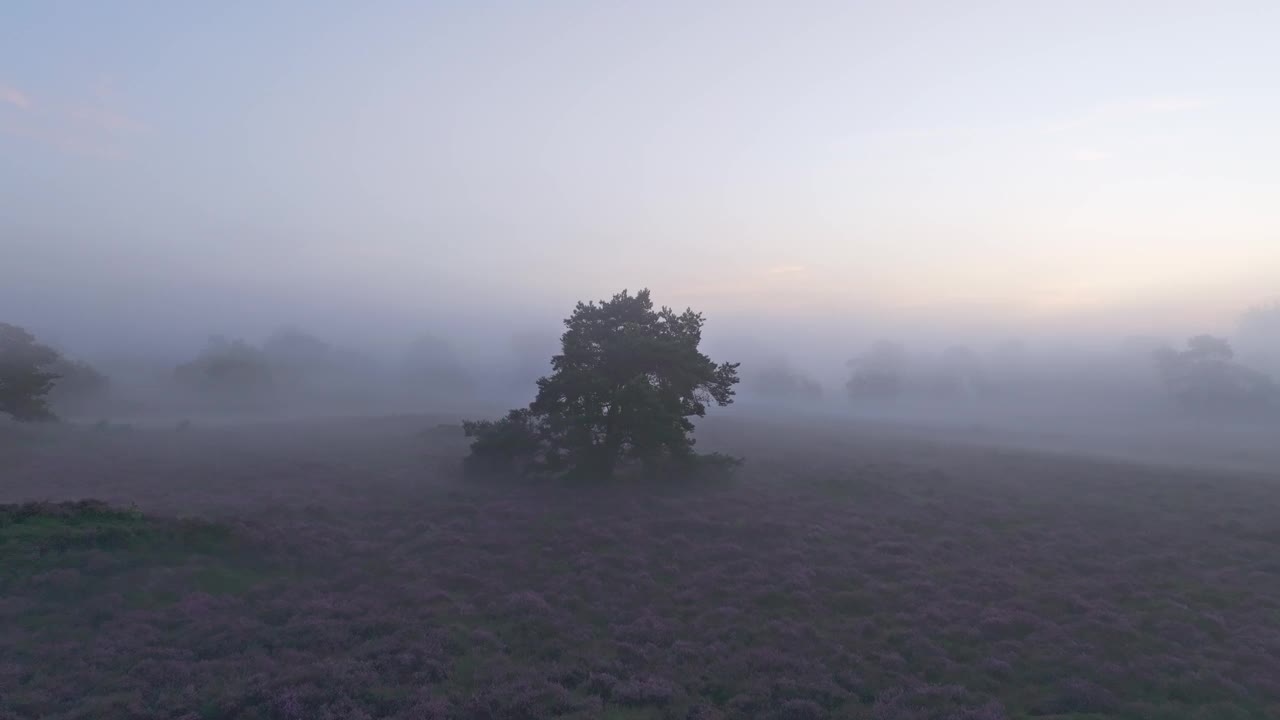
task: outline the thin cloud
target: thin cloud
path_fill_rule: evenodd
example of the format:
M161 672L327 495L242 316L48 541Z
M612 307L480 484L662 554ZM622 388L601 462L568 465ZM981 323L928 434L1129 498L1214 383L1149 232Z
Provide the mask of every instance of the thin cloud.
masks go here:
M142 122L115 110L103 107L93 107L87 106L76 108L70 111L69 115L78 122L104 132L113 133L139 132L147 128Z
M0 102L11 105L25 111L30 109L32 105L29 97L19 90L11 86L0 84Z
M801 265L781 265L768 268L765 274L772 275L784 275L800 273L804 272L807 268Z
M108 80L98 82L84 95L69 103L43 102L38 110L27 95L10 86L0 84L0 104L8 104L23 110L21 114L10 113L0 117L0 134L30 140L71 155L101 159L118 159L127 155L126 143L131 137L148 129L146 125L125 111L119 96Z

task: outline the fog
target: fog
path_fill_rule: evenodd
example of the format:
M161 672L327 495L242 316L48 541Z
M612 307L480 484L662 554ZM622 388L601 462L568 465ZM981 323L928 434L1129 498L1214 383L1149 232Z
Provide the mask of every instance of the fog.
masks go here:
M1213 334L1227 342L1232 356L1200 365L1188 360L1183 371L1170 359L1189 354L1188 335L1073 333L1011 335L969 324L970 335L899 330L856 320L805 325L774 319L708 318L703 348L716 361L741 362L736 402L711 415L793 421L798 429L816 421L864 423L862 432L894 430L956 441L1133 457L1148 461L1259 465L1245 456L1267 449L1280 420L1280 395L1273 381L1280 371L1280 305L1260 305L1241 314L1235 326ZM180 420L221 423L291 418L423 414L461 418L491 416L529 401L559 348L560 320L550 313L539 321L477 318L466 328L439 317L402 325L385 320L352 329L339 323L261 325L211 317L114 339L87 332L81 337L76 324L30 322L28 326L64 355L106 379L99 387L81 373L65 371L52 397L55 410L71 422L169 424ZM1177 384L1185 374L1201 384L1190 389ZM256 307L256 317L272 315L271 305ZM1263 466L1279 460L1266 455Z
M110 378L111 398L69 408L76 417L274 416L491 409L528 400L575 303L647 286L659 303L706 313L704 348L713 359L743 363L735 413L813 412L952 426L1144 422L1193 416L1172 396L1155 354L1203 334L1230 340L1240 367L1275 376L1275 319L1243 317L1275 299L1280 260L1273 192L1280 151L1273 130L1280 117L1267 73L1276 8L1260 3L1212 13L1161 4L1035 10L1005 2L969 12L937 3L916 7L816 3L802 9L711 2L694 13L675 3L611 9L568 3L540 9L396 5L360 10L286 3L265 14L253 8L80 8L63 13L33 3L14 10L0 34L0 317ZM238 391L210 386L205 369L228 353L246 374ZM892 391L850 387L885 362ZM1258 413L1217 409L1212 424L1256 423ZM892 357L867 360L878 343Z

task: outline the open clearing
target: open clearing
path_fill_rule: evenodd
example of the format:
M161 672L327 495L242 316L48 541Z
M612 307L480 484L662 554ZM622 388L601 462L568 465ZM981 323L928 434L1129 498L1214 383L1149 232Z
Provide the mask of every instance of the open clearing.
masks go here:
M557 486L463 482L456 472L466 441L433 418L405 417L190 428L24 430L0 447L0 503L53 502L0 510L0 718L743 718L920 720L1021 718L1280 718L1280 485L1264 475L1172 468L926 441L922 438L843 435L839 429L780 436L772 426L739 420L707 421L698 432L704 446L746 456L749 462L734 482L656 488ZM111 506L56 504L87 497Z

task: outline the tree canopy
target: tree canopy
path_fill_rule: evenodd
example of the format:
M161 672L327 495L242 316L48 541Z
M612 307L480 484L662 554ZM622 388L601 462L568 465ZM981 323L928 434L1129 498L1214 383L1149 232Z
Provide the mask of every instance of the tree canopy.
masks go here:
M619 463L636 462L652 469L667 460L694 461L691 417L704 417L708 404L730 405L738 379L738 363L717 364L699 350L704 316L688 308L680 314L665 306L655 311L648 289L632 295L625 290L606 301L576 304L561 338L561 353L552 357L552 374L537 381L538 395L527 409L513 410L502 420L465 423L467 435L474 438L471 462L520 470L583 473L602 476L611 475Z
M46 398L60 376L53 369L60 359L60 354L53 349L37 342L33 335L21 327L0 322L0 413L5 413L20 421L48 420L54 417Z

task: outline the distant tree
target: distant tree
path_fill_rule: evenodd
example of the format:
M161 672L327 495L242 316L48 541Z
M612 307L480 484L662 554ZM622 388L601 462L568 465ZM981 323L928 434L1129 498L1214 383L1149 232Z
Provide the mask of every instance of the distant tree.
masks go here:
M49 407L47 398L59 377L54 369L60 358L59 352L37 342L33 335L21 327L0 322L0 413L4 413L19 421L53 420L55 416Z
M761 397L773 400L815 402L821 399L824 391L818 382L789 366L786 362L778 361L765 366L750 378L750 386Z
M404 355L402 366L403 379L409 391L435 398L460 396L471 390L471 378L451 346L444 339L425 333L411 342Z
M1168 346L1167 340L1155 336L1145 335L1130 335L1123 338L1120 343L1120 350L1125 356L1144 359L1149 358L1152 354L1160 351Z
M979 353L964 345L949 347L942 355L942 362L954 376L958 377L963 391L968 395L982 399L991 399L1002 395L1005 388L988 368L989 363Z
M894 399L902 393L905 385L904 378L907 357L905 349L897 343L882 340L878 342L861 355L848 361L847 365L854 371L846 386L851 401L872 400L881 401Z
M58 409L59 413L70 414L86 412L96 407L100 408L107 396L110 386L108 377L86 362L67 358L63 355L51 368L58 376L49 396L52 406Z
M174 373L175 380L184 387L236 404L258 404L264 400L264 395L273 387L273 374L266 355L259 349L241 340L230 341L215 335L197 358L190 362L176 367Z
M1159 349L1155 355L1162 380L1169 393L1180 405L1194 412L1209 414L1253 414L1276 411L1279 395L1275 385L1267 375L1234 362L1234 353L1227 340L1209 335L1200 335L1188 339L1186 349L1179 351L1168 348Z
M985 381L987 385L986 395L1007 398L1018 396L1043 385L1032 380L1031 375L1031 352L1024 340L1017 337L1011 337L994 343L983 353Z
M511 389L518 388L527 388L550 369L550 358L555 354L558 344L554 335L529 332L522 332L513 335L509 340L509 347L512 357L512 363L508 380Z
M277 329L263 344L262 351L272 366L303 372L321 367L326 363L331 349L330 345L316 337L295 327L287 326Z
M919 385L926 394L935 398L946 400L979 395L988 388L977 355L966 346L951 346L934 358L928 358L919 380Z
M606 301L577 304L561 339L561 353L551 358L552 375L537 380L538 394L527 409L512 410L503 420L464 423L466 434L473 438L471 466L510 468L523 471L567 472L598 477L612 476L619 463L637 462L652 471L670 460L681 464L697 462L690 418L705 416L707 404L730 405L738 379L736 362L717 364L698 350L704 317L688 308L682 314L665 307L655 311L648 289L631 295L625 290Z
M1238 324L1237 339L1242 357L1252 364L1273 372L1280 372L1280 300L1252 308L1242 315Z
M1216 362L1224 363L1233 360L1234 353L1229 343L1226 339L1203 334L1187 339L1187 349L1182 353L1185 358L1193 361Z
M280 403L315 401L318 396L329 396L338 384L330 372L333 351L330 345L322 340L293 326L284 326L274 331L262 344L261 354L270 371L273 384L278 392Z

